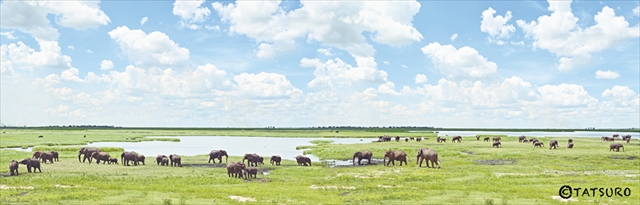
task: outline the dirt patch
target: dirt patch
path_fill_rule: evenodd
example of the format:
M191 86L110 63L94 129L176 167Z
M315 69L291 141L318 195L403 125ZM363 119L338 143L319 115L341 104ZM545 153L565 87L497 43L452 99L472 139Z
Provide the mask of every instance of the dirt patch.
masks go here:
M462 152L470 155L474 155L476 154L470 151L466 150Z
M34 187L30 186L25 186L13 187L5 185L0 185L0 189L4 190L11 189L34 189Z
M562 197L558 196L551 196L551 198L562 202L578 202L578 200L574 198L564 199Z
M356 187L350 186L339 186L341 187L335 186L321 186L311 185L310 188L315 190L322 189L352 189L350 190L356 189Z
M634 160L638 158L637 156L614 156L611 158L616 159L623 159L630 160Z
M516 164L516 160L477 160L473 162L477 163L475 164L486 165L511 165Z
M230 199L235 200L239 202L256 202L256 200L252 198L239 196L229 196Z

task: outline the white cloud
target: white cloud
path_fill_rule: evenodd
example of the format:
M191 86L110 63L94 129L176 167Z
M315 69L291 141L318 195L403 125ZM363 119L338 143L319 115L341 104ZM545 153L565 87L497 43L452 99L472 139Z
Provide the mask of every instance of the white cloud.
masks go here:
M56 41L39 41L38 43L41 51L36 51L20 41L21 42L2 45L0 51L2 57L3 71L8 70L13 70L13 67L17 67L24 70L32 70L34 67L41 68L47 67L52 68L66 69L71 67L71 57L61 54L61 49Z
M180 17L181 19L180 23L181 27L186 27L190 29L196 30L202 27L195 23L200 23L204 22L211 13L211 11L206 7L200 7L206 0L176 0L173 5L173 14Z
M318 52L326 56L332 56L335 54L331 53L331 48L323 49L324 48L320 48L316 50L318 51Z
M377 92L383 94L396 95L400 95L400 93L399 93L394 90L395 88L395 84L391 82L386 82L386 83L379 85L378 88Z
M459 49L457 49L451 45L441 45L436 42L429 44L421 49L424 54L430 57L433 62L443 75L450 79L480 79L493 77L497 70L497 65L493 62L489 61L478 53L475 49L466 46Z
M388 75L385 71L377 70L375 61L371 58L357 58L356 61L358 66L354 67L337 58L333 60L328 60L324 63L317 59L312 59L302 58L300 65L302 67L315 67L314 76L316 77L308 83L308 87L317 89L324 88L333 89L335 84L344 84L349 85L351 81L360 82L385 83Z
M148 17L144 16L146 17L143 17L140 21L140 25L144 25L148 20Z
M383 64L388 65L389 65L391 64L387 61L383 61Z
M423 84L427 82L428 80L426 76L427 75L421 74L417 74L415 77L415 84Z
M595 74L595 77L598 79L615 79L619 77L621 75L616 72L609 70L605 71L597 70Z
M537 20L528 23L522 20L518 20L517 23L524 31L526 35L534 39L533 46L535 48L545 49L555 54L560 57L558 67L562 71L571 71L573 68L588 65L590 61L592 53L603 51L611 47L622 43L632 38L638 38L640 35L640 27L636 26L630 27L628 22L621 16L615 16L615 10L606 6L594 16L595 24L586 28L582 28L577 25L578 19L571 11L571 1L549 1L549 5L548 10L552 12L551 15L540 16Z
M633 11L634 15L639 16L640 16L640 6L639 6L633 9Z
M579 85L563 83L559 85L545 85L537 88L541 95L541 99L544 103L557 106L585 106L597 102L597 99L591 97L583 87Z
M63 80L79 82L83 82L85 80L80 79L79 76L79 70L76 68L71 68L62 72L60 76Z
M458 34L456 33L454 34L450 37L450 40L453 41L458 37Z
M403 68L407 68L409 67L403 64L400 66Z
M93 51L89 49L87 49L86 52L89 53L93 53Z
M102 62L101 60L100 69L103 70L108 70L114 67L114 65L112 61L110 60L103 60Z
M70 45L67 47L72 50L75 50L75 47Z
M118 43L124 54L137 65L142 66L184 66L188 65L189 53L188 49L181 47L173 41L164 33L156 31L147 34L141 30L130 30L126 25L115 29L109 32L110 37Z
M606 89L602 94L602 97L618 99L627 100L636 97L636 93L628 87L626 86L619 86L617 85L610 89Z
M11 32L0 32L1 37L2 36L4 36L8 39L17 39L17 37L13 36L14 31L9 31Z
M218 25L214 26L205 25L205 29L209 30L220 31L220 27Z
M258 74L253 74L243 73L239 75L234 76L234 80L237 84L237 89L233 94L238 94L242 96L256 97L261 98L280 98L287 97L293 95L298 95L302 94L302 91L296 88L288 81L284 75L273 73L268 73L262 72Z
M507 11L505 16L500 16L498 15L494 17L494 15L496 12L493 8L489 7L488 9L482 12L481 31L489 34L492 38L501 39L506 39L510 37L510 33L515 32L515 27L512 25L507 23L512 17L511 11Z

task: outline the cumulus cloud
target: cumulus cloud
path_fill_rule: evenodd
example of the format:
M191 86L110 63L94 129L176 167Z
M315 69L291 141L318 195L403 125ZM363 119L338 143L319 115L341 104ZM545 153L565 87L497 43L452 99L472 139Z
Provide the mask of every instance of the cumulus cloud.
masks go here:
M595 77L598 79L615 79L619 77L621 75L616 72L610 70L604 71L600 70L597 70L595 74Z
M103 60L102 62L101 60L100 69L103 70L108 70L114 67L114 65L112 61L110 60Z
M373 58L360 58L356 59L358 66L356 67L350 65L338 58L324 62L322 62L318 59L314 59L302 58L300 65L302 67L315 67L314 74L315 78L307 84L309 88L314 88L318 89L323 88L333 89L335 84L350 84L351 81L358 82L362 82L383 83L387 82L387 78L388 74L384 71L376 69L376 64Z
M148 16L147 18L146 16L142 18L140 22L141 25L144 25L148 20Z
M332 56L335 54L331 53L331 48L323 49L324 48L320 48L316 50L318 51L318 52L326 56Z
M201 26L196 24L204 22L211 13L211 11L206 7L200 7L206 0L176 0L173 5L174 5L173 10L173 14L181 18L180 24L182 27L186 27L193 30L199 29Z
M640 6L639 6L633 9L633 11L634 15L639 16L640 16Z
M244 96L251 96L261 98L278 98L287 97L293 95L298 95L302 94L302 91L294 87L290 82L284 75L273 73L268 73L262 72L258 74L241 73L243 74L234 76L234 80L237 84L237 92Z
M188 65L189 54L189 50L180 46L169 38L166 34L158 31L155 31L148 34L141 30L131 30L125 26L121 26L109 32L110 37L118 43L124 54L137 65L145 67L150 66L184 66Z
M377 92L383 94L396 95L400 95L400 93L399 93L394 90L395 88L395 84L391 82L386 82L386 83L379 85L378 88Z
M2 36L4 36L8 39L17 39L17 37L13 36L14 31L9 31L11 32L0 32L1 37Z
M489 61L478 53L475 49L466 46L459 49L457 49L451 45L441 45L437 42L429 44L421 49L424 54L430 57L432 61L440 71L443 74L450 79L480 79L493 77L497 70L497 66L496 63Z
M527 36L534 39L533 47L547 50L555 54L560 57L557 67L562 71L570 71L574 68L590 64L591 54L605 50L611 47L622 43L632 38L638 38L640 35L640 28L638 25L631 27L624 17L615 15L614 9L606 6L594 16L595 24L586 28L582 28L577 25L578 19L572 12L571 7L571 1L549 1L549 5L548 10L553 12L549 15L540 16L537 20L528 23L523 20L517 20L518 26L522 28Z
M496 12L493 8L489 7L488 9L482 12L481 31L489 34L491 38L501 39L505 39L509 38L511 33L515 31L515 27L512 25L507 23L512 17L511 11L507 11L505 16L498 15L494 17L494 15Z
M79 82L83 82L83 80L79 78L79 70L76 68L71 68L62 72L60 76L63 80Z
M598 99L591 97L583 87L579 85L563 83L559 85L545 85L537 88L541 95L541 100L547 104L559 106L585 106L592 103L596 103Z
M30 70L34 68L51 68L66 69L71 67L71 58L66 55L62 55L61 49L56 41L39 41L40 51L36 51L20 41L21 42L2 45L0 48L0 54L2 57L3 71L13 70L14 67L25 70Z
M422 84L426 83L428 79L427 79L426 75L422 74L417 74L415 77L415 84Z

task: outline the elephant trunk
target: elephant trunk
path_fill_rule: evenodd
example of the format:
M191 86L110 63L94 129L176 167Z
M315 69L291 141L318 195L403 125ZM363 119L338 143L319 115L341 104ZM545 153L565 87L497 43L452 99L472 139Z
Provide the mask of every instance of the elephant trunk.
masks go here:
M228 155L227 154L223 155L226 157L225 160L225 162L228 162Z
M420 155L417 155L416 162L417 165L420 158Z
M81 162L80 157L82 154L82 152L79 152L78 157L78 161Z
M386 162L387 156L384 156L383 161L383 165L386 166Z

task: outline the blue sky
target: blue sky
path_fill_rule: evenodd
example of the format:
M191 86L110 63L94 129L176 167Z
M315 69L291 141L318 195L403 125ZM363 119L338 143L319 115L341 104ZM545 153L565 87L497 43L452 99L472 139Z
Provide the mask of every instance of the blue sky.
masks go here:
M534 127L538 128L637 127L640 123L640 9L638 1L412 1L390 2L358 1L250 1L246 2L186 1L53 1L1 1L1 65L0 121L6 125L47 125L92 124L126 126L223 127L260 127L269 126L292 127L338 125L371 126L407 125L449 127Z

